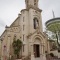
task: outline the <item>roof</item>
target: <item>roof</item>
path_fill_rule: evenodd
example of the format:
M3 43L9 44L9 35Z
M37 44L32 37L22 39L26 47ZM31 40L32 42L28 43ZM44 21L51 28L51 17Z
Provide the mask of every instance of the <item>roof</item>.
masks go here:
M55 21L53 22L59 21L60 23L60 17L56 17L58 18L49 19L45 24L45 25L49 25L47 24L51 22Z

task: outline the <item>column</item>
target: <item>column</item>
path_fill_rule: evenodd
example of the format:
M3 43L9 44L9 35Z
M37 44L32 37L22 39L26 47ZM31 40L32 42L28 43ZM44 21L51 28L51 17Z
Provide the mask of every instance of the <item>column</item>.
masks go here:
M11 48L11 38L12 37L8 36L7 43L7 58L11 57L10 56L10 54L11 50L10 52Z
M46 60L45 52L44 43L41 43L40 48L41 51L39 52L41 53L40 58L42 60Z
M31 60L35 60L34 55L33 44L31 44Z
M44 43L42 43L42 52L43 60L46 60L45 49Z

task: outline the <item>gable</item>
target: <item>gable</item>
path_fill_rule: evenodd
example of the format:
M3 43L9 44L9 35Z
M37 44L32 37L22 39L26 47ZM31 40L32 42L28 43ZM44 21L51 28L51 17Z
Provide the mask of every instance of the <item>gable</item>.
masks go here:
M19 17L17 17L15 21L9 26L12 27L20 25L19 24L19 20L20 22Z
M46 35L42 32L36 30L34 33L31 33L27 36L28 38L35 35L39 35L44 38L46 38Z

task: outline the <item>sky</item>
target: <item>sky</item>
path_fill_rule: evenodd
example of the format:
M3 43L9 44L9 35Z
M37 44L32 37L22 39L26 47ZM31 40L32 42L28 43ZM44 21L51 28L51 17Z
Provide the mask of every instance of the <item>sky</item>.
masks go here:
M2 34L4 30L6 25L9 26L11 25L14 20L15 20L22 9L25 9L25 0L0 0L0 36ZM42 9L42 17L43 29L45 29L45 22L50 19L53 18L52 9L54 11L55 17L60 17L60 0L39 0L39 8Z

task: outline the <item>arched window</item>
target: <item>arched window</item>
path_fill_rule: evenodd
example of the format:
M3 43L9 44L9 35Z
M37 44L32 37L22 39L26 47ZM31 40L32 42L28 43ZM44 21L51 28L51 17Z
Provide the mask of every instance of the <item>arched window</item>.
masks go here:
M35 18L33 19L34 29L35 29L39 26L39 22L37 18Z

